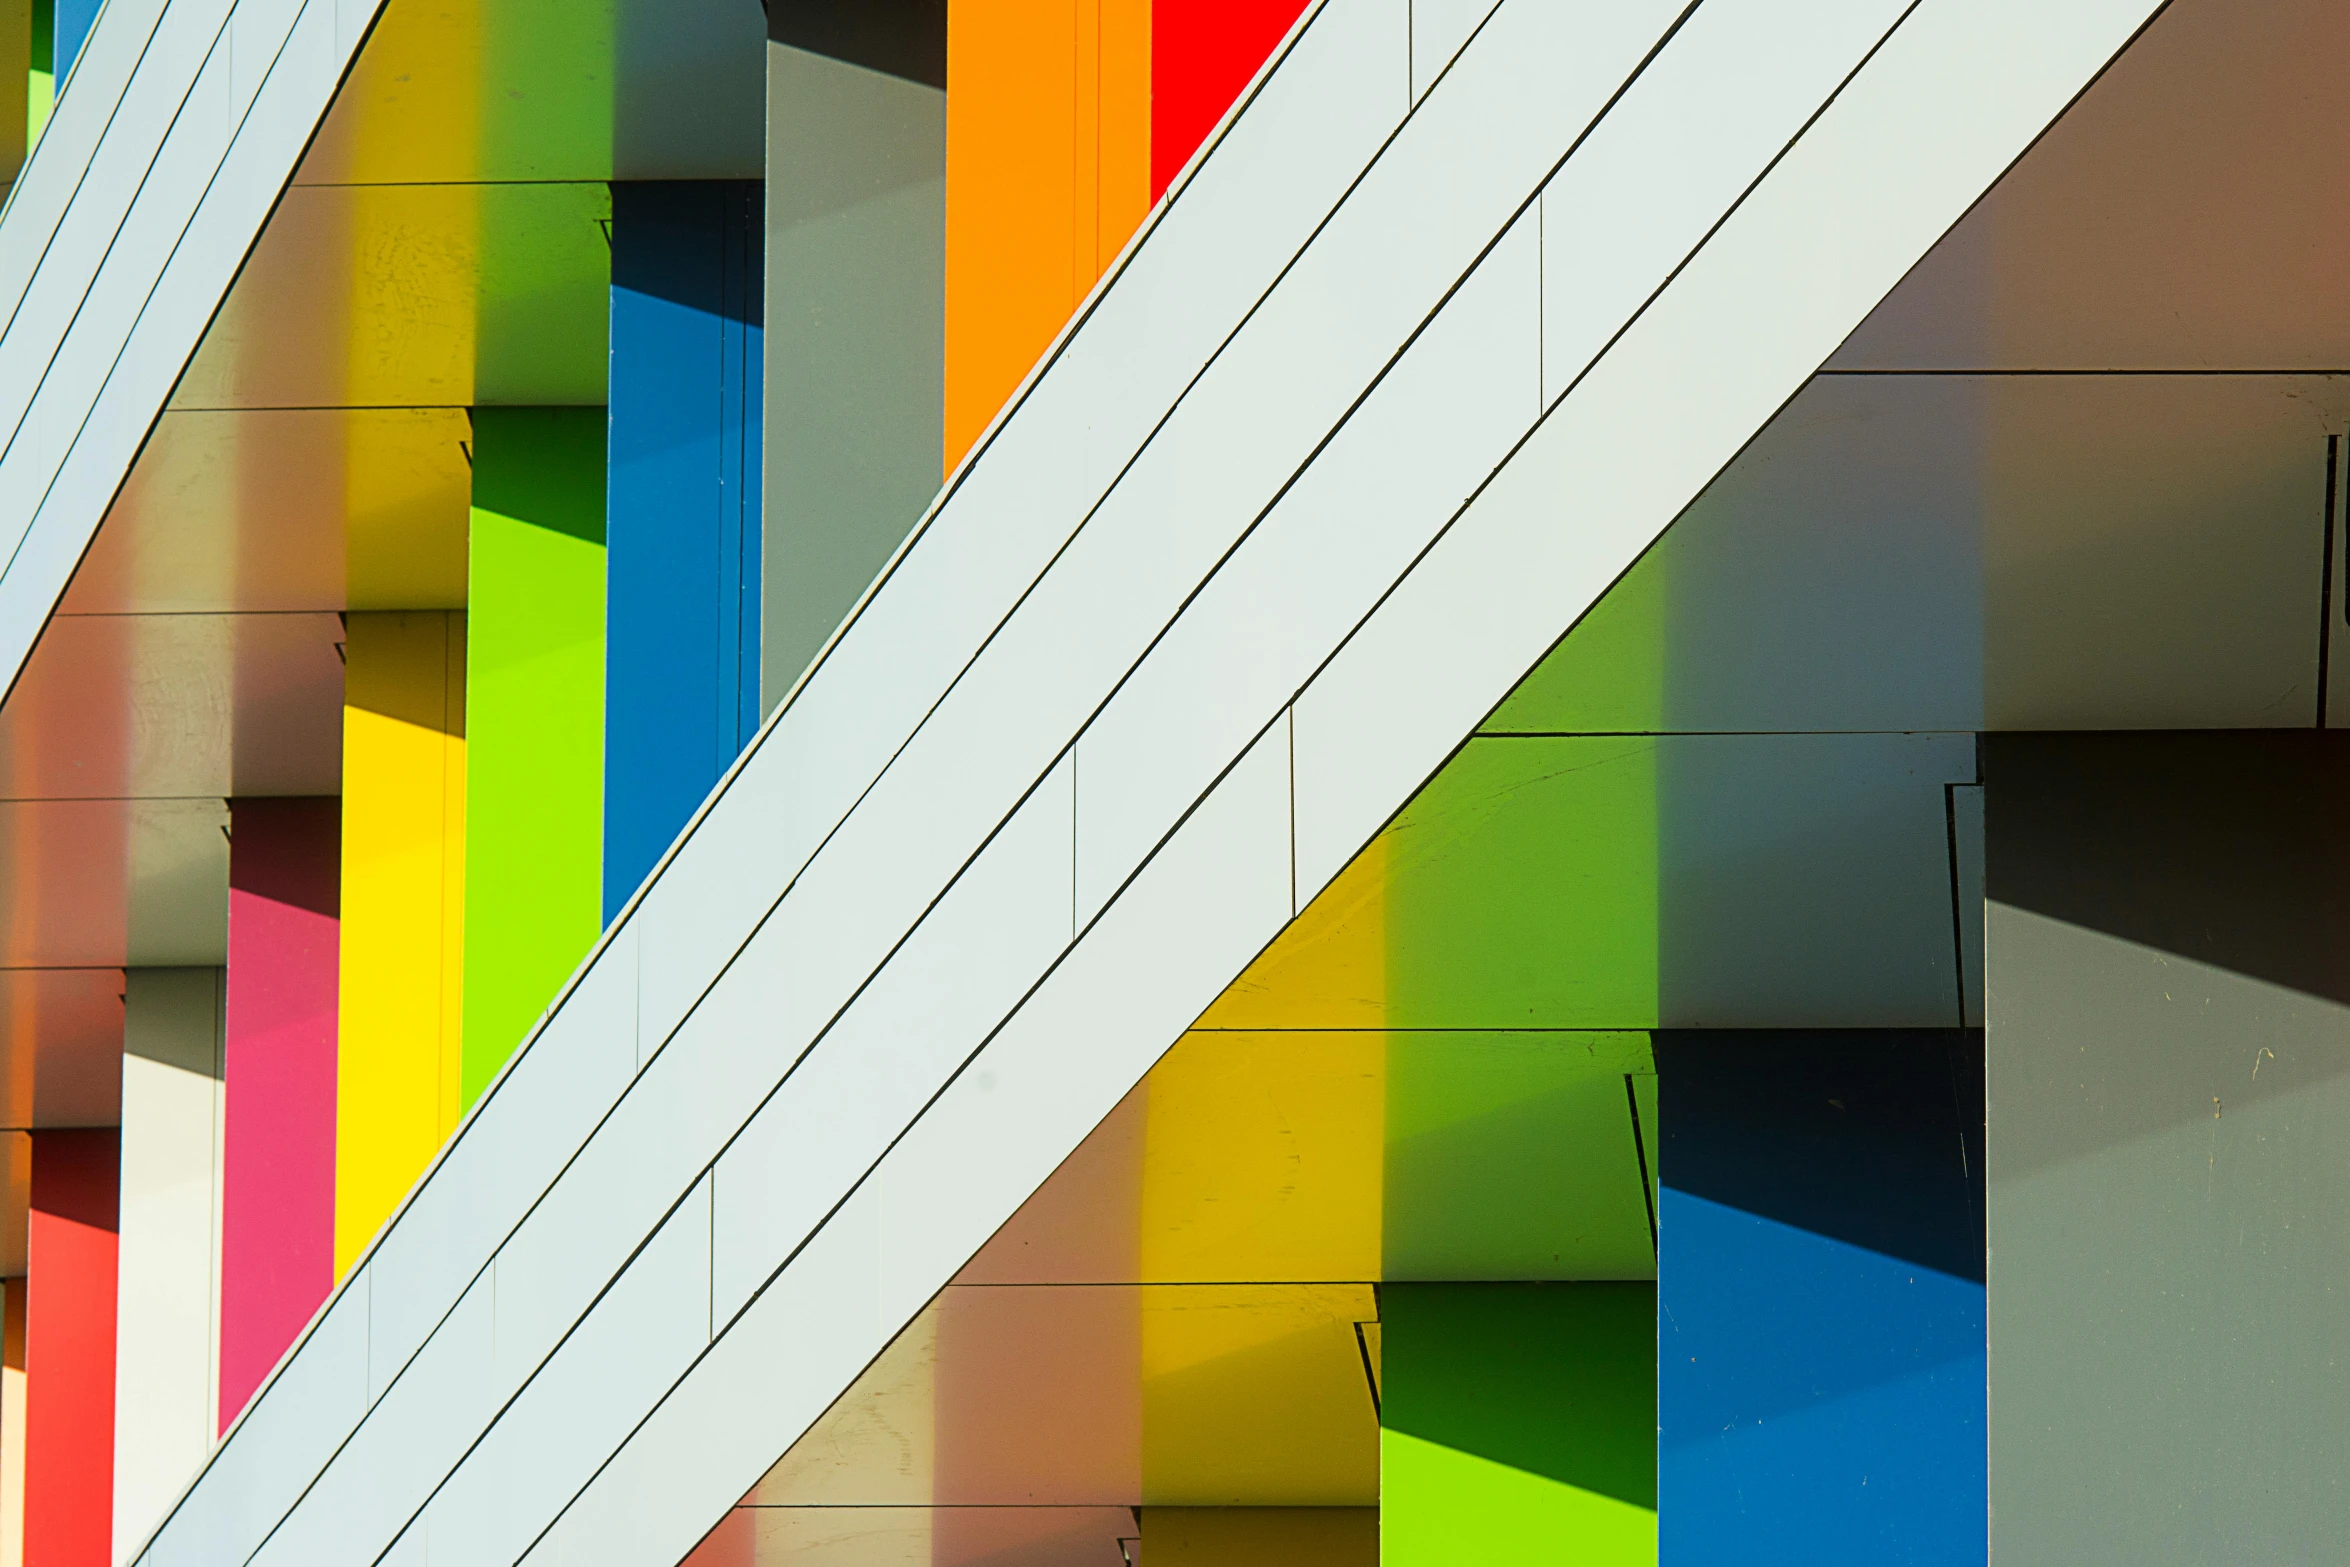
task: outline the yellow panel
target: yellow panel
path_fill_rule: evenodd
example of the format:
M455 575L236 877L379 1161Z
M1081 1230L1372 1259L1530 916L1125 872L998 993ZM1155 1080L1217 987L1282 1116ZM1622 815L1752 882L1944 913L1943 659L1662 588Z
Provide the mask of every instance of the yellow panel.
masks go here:
M1379 1560L1379 1516L1377 1508L1189 1508L1156 1507L1143 1509L1139 1524L1151 1567L1375 1567Z
M450 611L351 615L347 648L335 1251L338 1276L347 1269L427 1164L456 1120L462 922L464 616Z
M1140 1228L1141 1277L1148 1282L1375 1279L1380 1269L1386 1044L1380 1032L1196 1033L1187 1034L1149 1075Z
M470 466L466 456L469 425L462 409L351 410L344 413L348 607L354 610L441 608L462 609L467 603L467 553L471 487Z
M1365 848L1249 968L1211 1005L1196 1026L1203 1029L1379 1029L1387 1024L1387 885L1390 844L1384 835Z
M296 175L298 184L342 184L396 180L468 181L482 178L479 121L482 0L394 0L385 9Z
M1375 1506L1378 1496L1377 1423L1355 1325L1376 1318L1374 1294L1368 1284L1283 1285L1147 1286L1142 1295L1143 1503L1182 1506Z

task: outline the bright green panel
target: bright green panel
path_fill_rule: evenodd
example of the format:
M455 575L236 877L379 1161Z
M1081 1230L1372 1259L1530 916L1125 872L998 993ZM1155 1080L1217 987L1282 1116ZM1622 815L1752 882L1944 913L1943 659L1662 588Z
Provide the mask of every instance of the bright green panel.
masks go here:
M1655 1288L1642 1282L1570 1284L1390 1284L1381 1288L1382 1561L1392 1567L1554 1560L1610 1566L1655 1562Z
M576 178L582 169L609 169L614 120L615 26L613 0L478 0L480 36L480 166L505 180ZM680 102L676 112L690 114L692 109Z
M1482 727L1483 732L1528 734L1654 733L1666 729L1665 702L1669 555L1652 549L1627 572L1522 682Z
M1382 1277L1391 1280L1648 1279L1655 1275L1655 1257L1632 1114L1633 1082L1654 1084L1649 1038L1645 1033L1395 1033L1387 1037Z
M1576 1567L1652 1567L1658 1558L1658 1526L1655 1511L1398 1432L1381 1431L1380 1560L1384 1567L1486 1567L1496 1563L1572 1563Z
M1387 834L1387 1022L1397 1028L1649 1028L1657 1024L1657 831L1655 741L1646 737L1474 738L1400 815Z
M476 409L469 576L468 729L462 1095L468 1106L490 1080L599 934L605 575L604 504L605 413L601 408Z
M476 405L602 405L606 398L609 362L611 192L608 183L487 185L478 189L479 261L474 391Z

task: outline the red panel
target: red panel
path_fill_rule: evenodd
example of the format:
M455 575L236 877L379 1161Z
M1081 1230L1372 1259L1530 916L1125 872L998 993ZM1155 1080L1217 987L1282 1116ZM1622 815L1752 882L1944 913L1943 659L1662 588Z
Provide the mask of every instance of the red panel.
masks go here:
M1155 203L1283 38L1304 8L1304 0L1155 0L1152 27L1152 104L1151 197Z
M339 927L339 800L331 797L233 801L225 1074L220 1421L224 1431L332 1288Z
M36 1131L32 1135L26 1342L25 1560L40 1567L109 1567L111 1534L119 1155L119 1133L109 1130Z

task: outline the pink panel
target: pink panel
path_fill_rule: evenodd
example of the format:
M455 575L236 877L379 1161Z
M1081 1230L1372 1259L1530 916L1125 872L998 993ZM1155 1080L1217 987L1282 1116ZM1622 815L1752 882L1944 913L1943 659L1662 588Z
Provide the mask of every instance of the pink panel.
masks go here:
M340 802L332 797L233 801L225 1074L225 1123L220 1418L224 1431L328 1294L333 1278Z

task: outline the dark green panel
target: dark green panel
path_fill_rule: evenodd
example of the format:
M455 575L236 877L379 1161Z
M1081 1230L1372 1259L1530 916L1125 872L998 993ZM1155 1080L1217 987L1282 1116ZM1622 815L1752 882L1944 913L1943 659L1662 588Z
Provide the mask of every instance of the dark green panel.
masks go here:
M1655 1286L1648 1283L1391 1284L1380 1288L1382 1427L1647 1509L1655 1507Z

